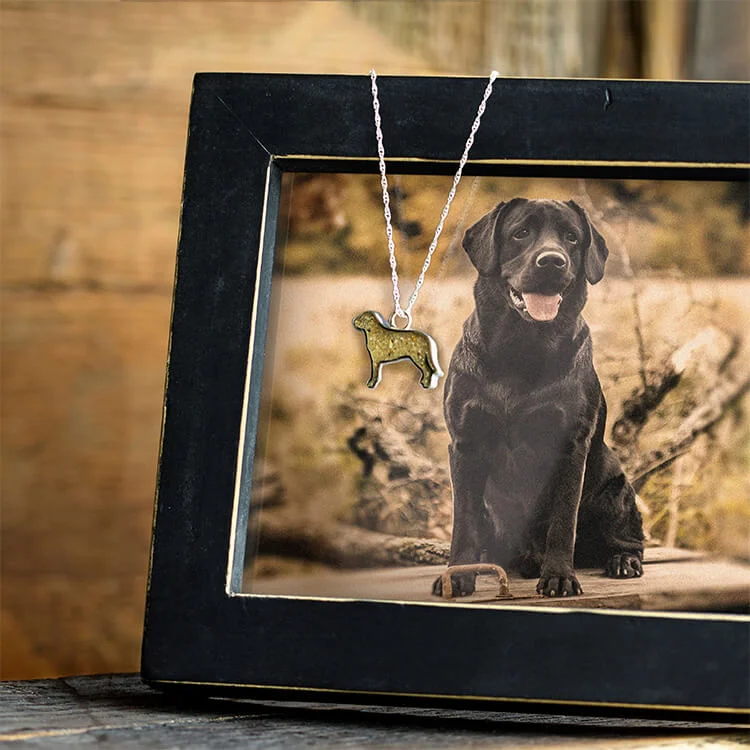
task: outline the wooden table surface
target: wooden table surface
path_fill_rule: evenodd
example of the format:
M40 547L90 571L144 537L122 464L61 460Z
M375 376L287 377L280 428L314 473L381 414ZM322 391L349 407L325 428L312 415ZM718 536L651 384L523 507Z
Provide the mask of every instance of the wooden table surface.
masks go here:
M402 709L331 704L289 704L221 699L180 698L160 693L143 685L137 675L100 675L49 680L0 683L0 746L32 748L80 747L141 748L245 748L256 750L309 747L344 748L506 748L510 747L571 748L699 748L715 750L750 745L750 736L744 727L689 722L553 716L426 709Z
M510 572L510 599L497 599L497 580L493 577L478 578L476 591L472 596L446 603L472 603L545 607L566 607L609 608L654 611L687 611L744 612L750 608L750 564L713 557L707 553L661 547L647 549L644 562L645 572L642 578L623 580L611 579L603 576L601 569L576 570L584 594L573 598L549 598L536 595L536 579L524 579ZM323 573L258 579L250 584L251 593L264 594L354 598L378 600L440 602L431 594L432 582L444 570L444 566L420 566Z

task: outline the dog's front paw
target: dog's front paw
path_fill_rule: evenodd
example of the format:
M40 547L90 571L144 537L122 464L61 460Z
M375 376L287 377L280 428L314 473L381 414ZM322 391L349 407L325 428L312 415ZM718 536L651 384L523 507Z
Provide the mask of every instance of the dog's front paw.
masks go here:
M452 594L454 598L463 596L467 596L474 593L475 589L476 574L472 573L460 573L451 576ZM442 576L439 576L434 582L432 588L432 594L439 597L443 597L443 589Z
M621 578L641 577L643 574L643 568L641 559L637 554L629 553L619 553L612 556L608 562L605 571L606 575L613 578Z
M548 571L543 570L536 588L537 593L549 597L557 597L574 596L583 594L582 588L573 571L561 573L556 571Z

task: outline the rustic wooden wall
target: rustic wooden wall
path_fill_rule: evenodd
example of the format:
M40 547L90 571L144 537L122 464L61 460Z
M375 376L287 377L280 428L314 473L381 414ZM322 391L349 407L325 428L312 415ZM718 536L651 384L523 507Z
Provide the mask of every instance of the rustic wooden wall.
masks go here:
M442 0L438 2L374 2L370 0L355 0L353 6L355 13L373 22L403 47L416 49L439 70L446 72L460 72L482 75L495 68L503 75L536 76L595 77L599 74L601 45L607 3L600 0L515 0L508 2L493 0Z
M5 679L137 669L148 554L187 117L192 75L197 70L366 72L373 63L382 72L430 73L431 69L418 58L399 50L337 3L171 3L7 2L2 5L2 329L2 645L0 673Z
M673 79L745 80L750 78L750 2L743 0L446 0L439 2L379 2L375 0L352 0L354 13L372 22L403 48L416 50L440 71L482 74L494 67L503 75Z

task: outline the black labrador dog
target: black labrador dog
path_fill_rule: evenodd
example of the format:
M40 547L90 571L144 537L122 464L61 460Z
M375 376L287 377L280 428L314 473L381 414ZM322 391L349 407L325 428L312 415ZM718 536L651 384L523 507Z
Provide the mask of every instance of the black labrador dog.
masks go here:
M463 335L454 351L445 385L444 411L451 442L449 451L454 515L450 565L490 562L518 571L524 577L539 577L537 592L550 597L582 594L574 567L601 566L610 577L627 578L642 575L644 533L634 491L614 454L603 442L607 408L592 359L592 340L581 313L587 298L587 285L601 281L608 252L605 241L576 202L517 199L501 203L467 230L462 244L479 275L474 288L475 309L464 325ZM475 590L475 573L463 573L452 576L454 595L469 595ZM432 593L442 595L442 583L438 577Z

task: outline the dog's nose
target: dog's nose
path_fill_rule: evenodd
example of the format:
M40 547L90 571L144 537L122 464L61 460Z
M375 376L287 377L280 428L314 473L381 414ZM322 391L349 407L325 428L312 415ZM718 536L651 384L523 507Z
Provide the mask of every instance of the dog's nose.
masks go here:
M538 267L543 268L549 268L564 269L568 264L568 258L562 253L558 251L548 250L540 253L537 257L535 262Z

